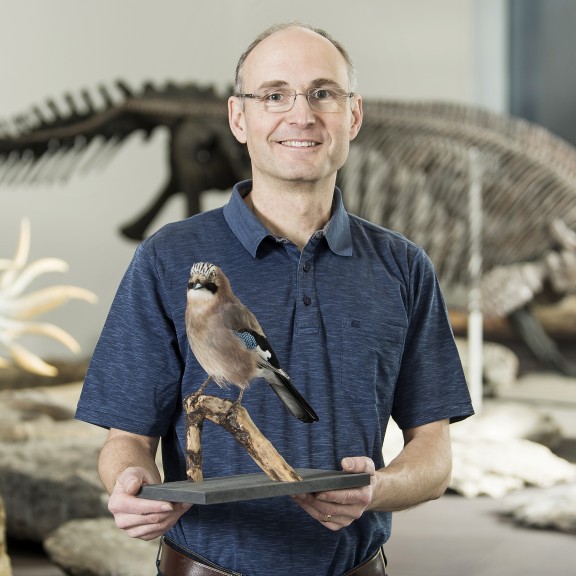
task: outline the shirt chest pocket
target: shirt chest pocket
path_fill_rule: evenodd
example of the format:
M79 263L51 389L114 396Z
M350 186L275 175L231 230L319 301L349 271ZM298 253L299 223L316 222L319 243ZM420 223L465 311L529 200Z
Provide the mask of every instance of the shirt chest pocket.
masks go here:
M399 320L392 322L365 315L342 321L340 383L346 395L352 400L379 405L390 404L393 396L403 353L407 327Z

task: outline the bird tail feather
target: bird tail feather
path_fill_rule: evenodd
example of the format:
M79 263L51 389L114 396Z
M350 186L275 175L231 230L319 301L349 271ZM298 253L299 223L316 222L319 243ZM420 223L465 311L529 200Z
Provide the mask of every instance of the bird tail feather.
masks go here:
M275 380L270 379L269 383L274 391L291 414L300 420L306 423L317 422L319 418L313 409L294 386L290 380L280 372L274 371Z

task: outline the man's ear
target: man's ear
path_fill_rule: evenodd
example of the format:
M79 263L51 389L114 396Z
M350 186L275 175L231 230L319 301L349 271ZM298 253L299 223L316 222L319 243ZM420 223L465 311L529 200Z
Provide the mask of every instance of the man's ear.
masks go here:
M357 135L359 131L362 124L363 114L362 104L362 100L361 96L353 96L353 102L351 118L351 123L349 135L350 135L350 140L353 140Z
M230 128L235 137L240 143L245 144L247 140L245 116L241 100L237 97L233 96L228 99L228 111Z

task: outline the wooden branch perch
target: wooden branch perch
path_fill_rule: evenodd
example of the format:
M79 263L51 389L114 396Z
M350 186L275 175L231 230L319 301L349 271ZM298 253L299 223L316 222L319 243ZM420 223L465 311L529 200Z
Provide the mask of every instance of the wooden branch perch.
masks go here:
M186 421L187 426L186 435L186 453L187 475L192 481L203 481L201 436L204 420L208 419L227 430L244 448L256 463L266 474L271 479L277 481L301 481L302 479L277 451L268 439L264 436L253 422L245 408L228 400L209 395L191 395L186 398L183 404L187 414Z

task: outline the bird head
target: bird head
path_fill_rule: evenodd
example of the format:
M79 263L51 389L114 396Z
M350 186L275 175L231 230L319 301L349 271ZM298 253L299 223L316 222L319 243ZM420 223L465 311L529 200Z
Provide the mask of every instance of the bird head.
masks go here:
M214 294L218 291L220 284L219 280L222 275L220 269L216 266L210 263L202 262L198 262L193 264L190 271L190 277L188 283L188 291L192 290L197 291L207 291Z

